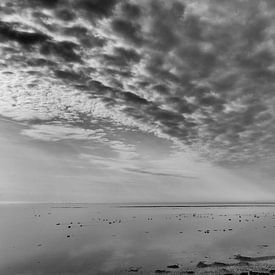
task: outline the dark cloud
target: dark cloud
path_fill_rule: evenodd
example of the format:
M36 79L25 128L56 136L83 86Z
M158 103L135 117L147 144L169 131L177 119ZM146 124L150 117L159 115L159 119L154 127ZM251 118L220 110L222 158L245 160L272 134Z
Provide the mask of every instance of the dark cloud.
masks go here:
M139 62L141 58L140 56L135 50L131 49L127 49L119 47L115 47L114 50L113 55L108 55L106 54L102 56L104 61L108 64L112 66L121 67L129 66L133 64L133 63L137 63Z
M184 31L186 35L192 42L202 40L203 38L203 22L201 22L200 18L194 15L187 15L184 21Z
M167 95L169 93L169 89L166 85L162 84L157 84L153 86L152 89L156 91L160 94L163 95Z
M139 106L139 105L143 105L143 104L147 105L149 103L146 99L142 98L135 94L130 92L124 92L120 94L122 95L121 96L126 102L127 103L131 103L129 104L133 103Z
M181 46L177 48L177 55L179 59L180 57L181 62L182 63L178 65L180 69L184 70L187 68L191 68L193 69L189 71L189 77L195 78L194 77L204 78L210 76L210 75L217 66L218 64L218 57L214 51L205 51L198 46L193 44L189 45L185 46L187 47Z
M179 83L180 79L177 75L170 70L166 68L166 65L164 52L152 52L147 61L146 68L148 72L149 73L150 73L153 78L158 79Z
M16 23L11 23L1 22L0 20L0 36L2 36L2 39L15 41L25 46L28 46L36 44L42 43L50 39L49 36L46 35L42 33L34 32L19 31L14 28L20 24Z
M128 91L124 91L120 89L108 86L103 84L102 82L94 80L90 80L89 82L88 80L88 87L94 92L92 93L96 93L100 94L105 96L104 97L103 101L109 105L113 105L121 103L127 105L132 105L137 106L148 105L149 103L147 100L133 93Z
M181 19L184 13L185 7L184 5L178 2L173 2L170 7L165 7L161 2L157 1L152 1L151 6L152 22L150 34L150 39L153 47L162 51L168 51L177 46L180 41L180 37L181 33L178 33L178 27L181 23Z
M129 62L133 62L138 63L140 61L141 57L134 49L127 49L120 47L116 47L113 52L121 58L128 60Z
M126 2L122 4L122 8L121 8L123 15L131 19L135 19L141 16L142 11L140 7L138 5L129 3L127 2Z
M65 28L64 30L64 34L69 36L78 38L79 42L82 46L83 47L90 48L97 47L101 47L105 46L107 42L106 39L94 35L86 28L84 26L74 25L75 26Z
M169 173L163 173L155 172L147 170L139 169L129 168L125 168L126 171L137 173L146 174L156 176L172 177L185 178L192 179L196 179L196 177L194 176L186 176L181 174Z
M109 76L111 75L112 76L128 78L131 78L133 76L132 72L126 69L127 70L122 70L121 68L119 69L106 68L103 73L104 75Z
M128 21L123 19L117 18L112 21L112 28L114 31L115 32L120 35L125 39L130 42L136 45L140 45L142 44L144 40L142 36L141 27L140 25L139 25L135 22Z
M167 99L167 104L171 105L172 108L178 112L183 114L185 113L190 114L194 112L198 107L196 105L189 103L183 98L177 97L172 97L172 96Z
M55 15L56 13L56 17L64 21L73 21L76 17L75 13L71 10L64 8L56 10Z
M89 36L89 32L87 28L83 26L75 25L70 27L65 28L63 32L64 32L65 35L68 35L74 37L81 38L87 36Z
M60 3L64 1L62 0L22 0L26 2L28 3L26 4L33 6L31 7L42 6L46 8L54 8Z
M69 41L54 41L50 36L43 33L31 31L20 31L16 29L22 26L17 23L12 23L0 22L0 36L2 37L2 41L13 41L17 42L24 47L36 46L40 46L40 52L44 55L52 55L60 57L65 61L72 62L81 62L81 57L75 52L80 47L73 42Z
M107 17L111 15L116 4L117 4L117 0L78 0L74 2L73 3L75 8L79 9L80 10L85 13L86 17L92 21L94 21L96 17L97 18Z
M32 58L28 60L27 63L29 66L40 67L57 67L58 65L57 63L47 59L43 58Z
M84 76L78 73L73 71L63 70L55 70L55 76L66 81L74 82L78 82L82 83L84 80Z
M78 45L73 42L69 41L59 41L61 42L48 41L41 46L41 48L40 52L44 55L51 55L59 57L68 62L82 62L81 57L81 56L76 53L76 49L80 48L79 47Z
M164 122L170 122L168 121L175 123L180 122L184 120L184 117L176 112L167 110L164 110L156 106L152 106L147 110L148 114L152 116L154 120Z

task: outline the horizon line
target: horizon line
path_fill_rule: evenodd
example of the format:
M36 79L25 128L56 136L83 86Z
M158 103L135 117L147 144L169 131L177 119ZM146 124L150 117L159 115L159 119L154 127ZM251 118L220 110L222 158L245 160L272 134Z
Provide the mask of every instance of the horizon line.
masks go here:
M125 205L146 205L144 206L153 205L160 205L165 204L165 206L169 205L169 204L174 206L179 205L195 205L193 204L204 205L210 204L217 205L235 205L240 204L238 205L257 204L275 204L275 201L221 201L197 201L181 202L183 201L175 202L154 202L150 201L146 202L55 202L47 201L43 202L39 201L0 201L0 205L3 204L96 204L94 205L99 204L104 205L113 204L120 205L118 204Z

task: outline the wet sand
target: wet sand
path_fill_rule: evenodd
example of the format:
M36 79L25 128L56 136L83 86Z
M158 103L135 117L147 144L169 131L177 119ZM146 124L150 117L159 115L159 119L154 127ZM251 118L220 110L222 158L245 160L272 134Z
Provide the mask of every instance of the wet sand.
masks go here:
M238 274L271 274L275 269L275 205L271 204L265 205L181 205L103 205L81 204L31 204L27 205L0 205L1 220L0 229L1 236L0 255L0 274L102 274Z

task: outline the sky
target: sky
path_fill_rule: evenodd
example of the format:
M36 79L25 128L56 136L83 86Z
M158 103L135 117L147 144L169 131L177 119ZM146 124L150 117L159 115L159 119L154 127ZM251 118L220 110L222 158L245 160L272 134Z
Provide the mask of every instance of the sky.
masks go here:
M275 195L275 90L275 4L273 0L176 0L1 0L0 11L0 202L92 202L96 203L123 202L186 202L274 201Z

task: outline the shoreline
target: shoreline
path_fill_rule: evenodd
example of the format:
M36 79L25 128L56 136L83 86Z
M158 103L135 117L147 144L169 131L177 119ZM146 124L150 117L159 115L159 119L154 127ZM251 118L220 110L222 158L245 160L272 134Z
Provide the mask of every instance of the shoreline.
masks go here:
M159 269L155 270L152 274L172 274L177 275L182 274L194 274L225 275L264 275L275 274L275 256L270 256L252 257L244 256L239 254L234 256L234 258L237 262L234 263L218 262L207 263L206 261L202 261L196 264L197 265L182 266L178 264L170 265L163 269Z

